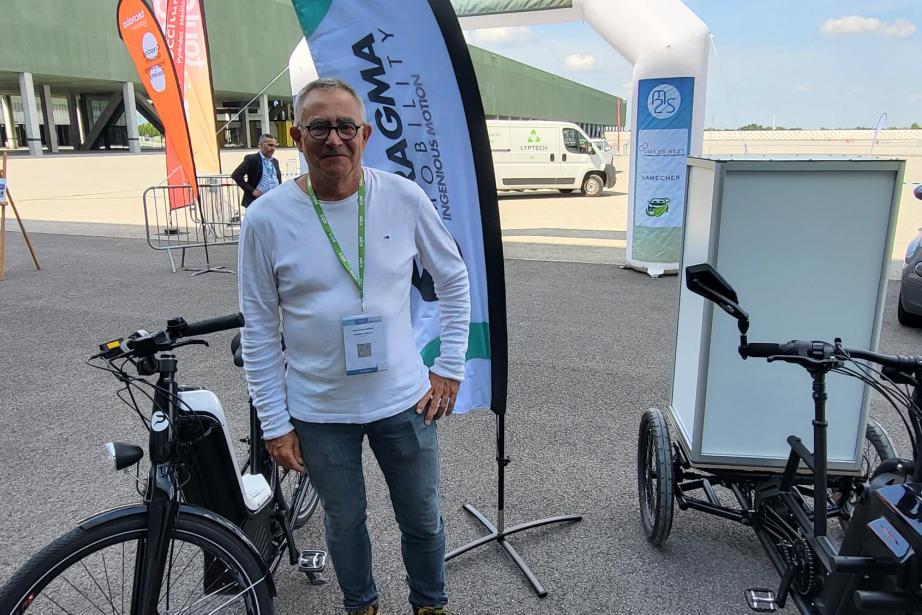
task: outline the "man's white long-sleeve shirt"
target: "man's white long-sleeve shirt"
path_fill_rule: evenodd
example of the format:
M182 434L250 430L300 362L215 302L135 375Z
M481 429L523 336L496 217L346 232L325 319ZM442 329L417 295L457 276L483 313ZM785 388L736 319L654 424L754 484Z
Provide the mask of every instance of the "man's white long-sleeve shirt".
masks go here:
M310 422L365 423L393 416L417 403L429 388L428 372L415 345L410 316L410 289L414 260L417 256L433 279L440 306L441 352L431 369L435 374L463 381L470 312L470 298L467 271L454 242L424 191L415 183L400 176L367 167L363 169L366 186L366 260L364 313L381 315L386 323L388 369L379 372L346 376L342 318L364 312L358 287L339 261L306 194L291 180L261 197L248 208L239 240L239 304L247 323L242 332L242 349L250 395L257 407L266 439L278 437L292 430L291 417ZM358 193L341 201L319 202L337 239L354 270L358 274ZM287 371L280 343L280 323L287 349Z

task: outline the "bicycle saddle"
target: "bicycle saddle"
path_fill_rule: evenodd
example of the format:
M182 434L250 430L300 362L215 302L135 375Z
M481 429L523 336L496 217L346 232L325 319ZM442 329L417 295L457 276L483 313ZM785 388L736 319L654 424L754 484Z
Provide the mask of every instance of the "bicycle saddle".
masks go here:
M235 366L240 367L244 367L244 361L242 355L241 338L241 334L237 333L233 338L231 342L231 352L233 356L233 361ZM282 350L284 353L286 347L283 335L281 341Z
M231 342L231 352L233 356L233 361L235 366L239 367L243 367L244 363L242 355L241 340L241 336L238 332L233 338Z

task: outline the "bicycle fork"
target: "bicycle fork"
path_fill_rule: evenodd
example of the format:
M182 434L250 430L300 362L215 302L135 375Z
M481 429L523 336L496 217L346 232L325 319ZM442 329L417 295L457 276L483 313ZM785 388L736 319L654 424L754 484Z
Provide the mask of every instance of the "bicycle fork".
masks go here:
M134 575L134 587L131 610L132 615L156 615L167 561L169 554L178 506L171 466L167 464L159 464L151 470L152 486L147 518L148 526L146 537L138 541Z
M148 507L146 536L138 541L135 563L131 610L131 615L157 615L166 564L170 553L178 508L178 495L173 467L176 437L174 430L175 408L174 401L179 393L175 377L177 363L174 355L164 354L151 367L160 373L154 397L154 411L151 417L149 447L152 465L149 478L147 503Z

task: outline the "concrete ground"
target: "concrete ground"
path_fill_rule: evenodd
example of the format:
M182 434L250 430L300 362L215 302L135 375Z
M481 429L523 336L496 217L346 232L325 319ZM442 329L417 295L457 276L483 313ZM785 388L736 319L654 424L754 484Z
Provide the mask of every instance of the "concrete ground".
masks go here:
M667 404L673 347L671 333L677 288L675 277L655 279L616 266L623 262L626 233L626 171L614 189L597 199L533 192L507 194L499 199L506 257L510 360L507 454L514 460L507 470L507 525L559 514L582 513L581 523L530 531L511 540L551 594L540 600L501 549L494 544L457 558L447 567L452 609L467 615L622 613L744 613L743 588L776 585L777 579L750 530L696 513L677 513L672 535L664 550L647 545L639 528L635 473L636 435L640 415L647 407ZM162 178L162 154L137 155L69 156L10 160L10 186L41 259L42 271L34 271L19 234L7 233L7 280L0 284L0 580L6 579L31 554L85 516L105 507L137 500L130 477L110 472L100 444L111 439L145 443L139 421L115 396L117 382L83 363L98 342L142 328L154 330L175 314L196 320L237 310L234 277L217 272L193 278L170 272L166 256L152 251L143 240L142 191ZM443 503L450 549L479 537L482 530L460 508L468 502L495 520L494 416L483 412L453 417L439 425L443 450ZM218 334L211 348L192 347L181 351L183 380L212 388L222 400L238 438L246 433L246 402L242 373L230 363L229 334ZM375 547L377 577L387 614L405 612L405 595L398 537L378 470L368 462L369 524ZM338 613L338 593L334 586L312 587L290 569L278 574L277 612L283 615ZM922 157L910 156L893 257L897 261L922 220L922 204L911 199L912 183L922 181ZM880 348L905 354L919 352L922 333L896 324L895 303L899 285L890 282ZM320 513L297 535L305 548L323 544ZM873 411L905 449L898 421L875 401ZM234 265L234 249L220 246L212 251L212 263ZM224 152L225 168L231 168L243 153ZM288 169L289 152L281 154L283 171ZM200 264L201 253L190 254L191 264Z
M530 531L510 540L551 592L541 600L496 544L452 560L447 569L452 608L465 615L584 614L744 613L743 588L776 585L777 579L748 528L698 513L677 512L672 536L662 551L647 545L639 528L635 473L636 435L640 415L647 407L666 405L672 362L671 318L675 309L676 277L656 279L608 264L506 260L510 359L507 453L513 460L507 472L507 525L570 512L585 516L581 523ZM193 278L171 272L142 240L46 234L33 235L44 269L37 273L13 234L7 280L0 287L0 363L3 428L0 435L0 579L5 579L31 554L85 516L106 507L138 500L130 477L110 471L101 444L112 439L144 444L144 433L135 415L116 398L117 382L83 363L100 342L142 327L153 331L175 314L196 320L237 310L233 276L215 273ZM494 417L485 411L451 418L439 424L443 453L443 506L450 549L479 537L482 531L460 508L469 502L495 520ZM194 347L180 351L182 382L205 385L220 395L238 438L246 433L246 403L242 373L230 363L229 334L218 334L210 348ZM405 590L397 536L381 475L367 456L369 523L376 555L375 569L387 614L404 612ZM338 594L333 585L313 587L289 568L278 574L278 614L337 614ZM919 351L922 333L895 323L896 282L890 285L880 348L907 354ZM307 548L322 544L320 512L297 536ZM876 404L875 412L900 442L898 421ZM213 262L234 264L233 249L215 248Z

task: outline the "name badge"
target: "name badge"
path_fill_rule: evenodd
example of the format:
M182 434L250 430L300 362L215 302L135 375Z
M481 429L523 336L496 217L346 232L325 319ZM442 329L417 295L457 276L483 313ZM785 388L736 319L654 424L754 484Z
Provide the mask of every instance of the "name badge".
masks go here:
M342 318L346 375L355 375L383 371L387 369L386 327L382 317L378 315L361 314L353 316L347 316Z

